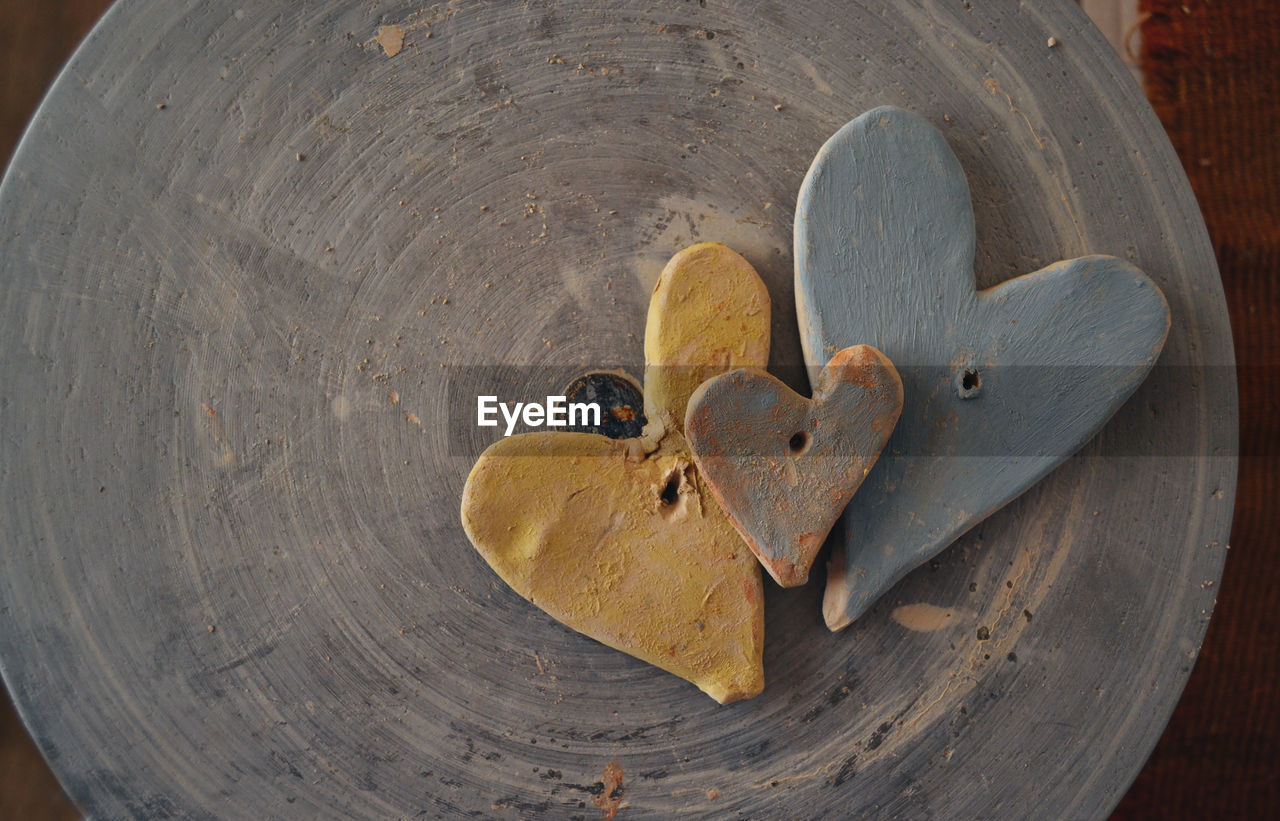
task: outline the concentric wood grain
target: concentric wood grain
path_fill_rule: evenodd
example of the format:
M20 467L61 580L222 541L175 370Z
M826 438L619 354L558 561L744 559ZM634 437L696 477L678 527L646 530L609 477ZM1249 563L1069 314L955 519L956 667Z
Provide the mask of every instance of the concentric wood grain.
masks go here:
M0 188L0 655L7 685L72 796L100 817L594 816L606 765L619 761L626 817L703 813L731 817L1100 815L1116 802L1154 743L1195 658L1222 565L1235 481L1236 410L1230 337L1210 245L1176 159L1136 85L1079 11L1067 2L656 3L244 4L131 0L110 12L53 89ZM1057 259L1098 251L1130 258L1169 296L1174 327L1155 375L1084 452L902 584L846 632L832 636L820 621L820 584L768 595L768 630L792 641L765 646L766 692L758 699L720 708L688 684L563 629L502 585L466 542L457 515L460 488L483 439L465 415L478 388L514 378L513 399L542 396L588 368L641 369L645 302L663 261L694 239L718 239L744 253L766 280L774 302L773 366L801 388L791 283L791 221L800 180L818 146L854 114L887 102L945 124L975 193L980 286ZM390 58L374 40L383 24L405 29L404 49ZM919 620L897 605L931 603L945 615Z

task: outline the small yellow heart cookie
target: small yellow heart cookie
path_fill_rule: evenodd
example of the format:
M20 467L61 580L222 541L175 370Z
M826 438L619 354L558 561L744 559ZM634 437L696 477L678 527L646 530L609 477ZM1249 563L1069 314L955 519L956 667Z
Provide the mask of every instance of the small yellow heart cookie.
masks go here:
M468 478L462 501L462 521L469 538L488 563L516 592L571 628L686 679L722 704L757 695L763 688L763 592L759 565L697 472L681 430L687 399L701 379L738 367L765 367L769 348L769 299L763 282L745 259L719 243L701 243L678 253L663 270L651 300L647 326L645 386L649 423L640 439L614 440L596 434L534 433L500 439L479 457Z

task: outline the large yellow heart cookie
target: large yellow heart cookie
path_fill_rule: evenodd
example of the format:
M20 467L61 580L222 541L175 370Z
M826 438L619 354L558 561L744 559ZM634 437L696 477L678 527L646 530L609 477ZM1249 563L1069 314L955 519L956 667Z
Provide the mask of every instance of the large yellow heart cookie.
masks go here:
M703 242L677 254L664 269L651 300L646 342L645 392L650 423L639 440L614 440L594 434L538 433L503 438L487 449L473 467L462 498L462 521L469 538L493 569L518 593L575 630L689 680L722 704L757 695L763 688L763 597L759 565L697 472L680 428L693 379L741 367L765 367L769 346L769 299L762 281L744 259L723 245Z

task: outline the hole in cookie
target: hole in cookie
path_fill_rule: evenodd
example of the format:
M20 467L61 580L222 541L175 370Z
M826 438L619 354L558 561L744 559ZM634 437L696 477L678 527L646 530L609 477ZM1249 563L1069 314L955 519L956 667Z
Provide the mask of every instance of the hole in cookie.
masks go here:
M680 473L672 473L668 478L660 494L660 501L665 506L673 506L679 499Z
M802 454L807 451L811 443L811 437L809 433L802 431L793 434L789 439L788 446L792 454L797 456Z
M689 474L691 467L686 465L677 465L668 472L657 489L659 502L658 512L665 521L675 521L683 518L688 511L691 488L686 487L692 480Z
M981 389L982 381L980 372L976 369L968 368L962 372L957 380L957 394L962 399L970 399L976 397L979 393Z

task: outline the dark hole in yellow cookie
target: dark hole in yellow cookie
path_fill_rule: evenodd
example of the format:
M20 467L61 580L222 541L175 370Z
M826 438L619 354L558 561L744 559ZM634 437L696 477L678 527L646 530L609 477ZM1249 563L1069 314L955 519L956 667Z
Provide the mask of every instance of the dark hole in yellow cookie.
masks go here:
M667 480L660 494L660 499L663 505L668 506L674 505L679 499L680 473L673 473Z

